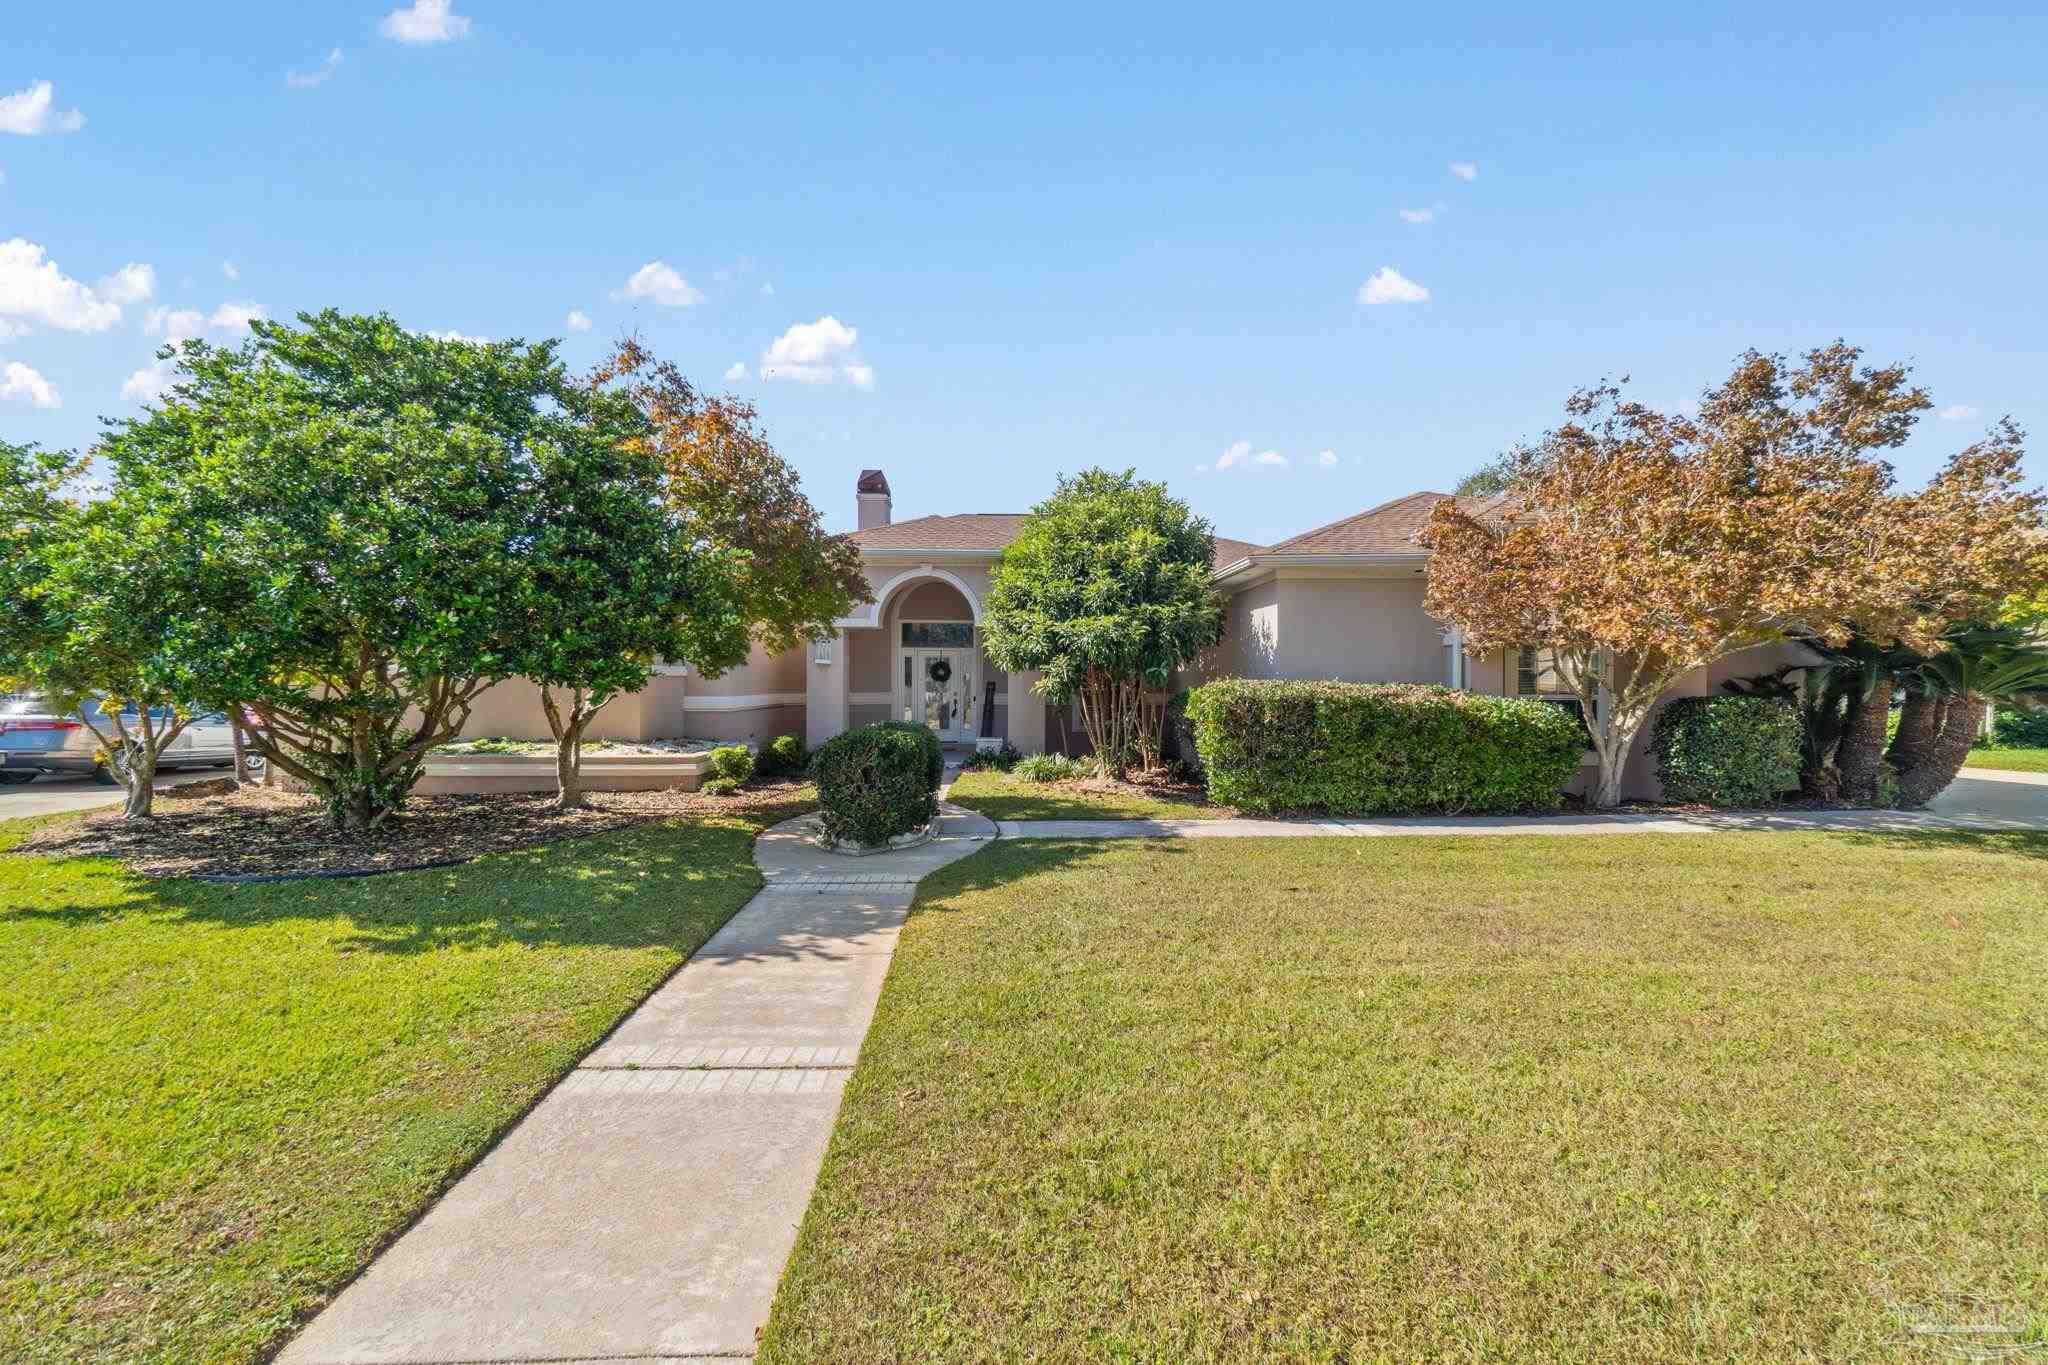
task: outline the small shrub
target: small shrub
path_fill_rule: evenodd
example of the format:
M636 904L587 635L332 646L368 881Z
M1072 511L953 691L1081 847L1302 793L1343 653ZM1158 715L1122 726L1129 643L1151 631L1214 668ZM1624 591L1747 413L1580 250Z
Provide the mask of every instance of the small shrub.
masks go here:
M978 750L961 763L962 770L992 769L1008 774L1024 756L1021 752L1006 740L999 749L991 751Z
M928 727L892 720L850 730L821 745L812 756L809 770L818 784L823 830L831 840L873 846L926 825L937 812L936 793L943 776L944 758L939 739Z
M712 777L702 782L699 789L701 793L715 797L729 796L741 790L743 783L739 780L728 777Z
M1097 770L1092 762L1053 753L1043 753L1020 759L1014 766L1013 775L1026 782L1041 783L1079 779L1093 774Z
M1561 707L1540 701L1494 697L1429 685L1224 679L1191 690L1187 710L1211 801L1256 813L1317 810L1342 815L1505 812L1554 809L1581 764L1586 738L1576 718Z
M758 755L755 767L756 775L763 778L775 778L801 772L804 768L808 757L802 740L794 734L786 734L771 740Z
M735 786L742 785L754 776L756 765L753 755L744 745L735 745L716 748L710 751L707 760L708 769L714 778L730 780Z
M1658 711L1652 729L1652 746L1667 799L1721 806L1753 806L1771 803L1799 784L1802 723L1797 704L1779 698L1753 695L1682 698L1668 702Z
M2022 708L2001 708L1997 713L1992 736L1998 746L2023 748L2048 747L2048 705Z

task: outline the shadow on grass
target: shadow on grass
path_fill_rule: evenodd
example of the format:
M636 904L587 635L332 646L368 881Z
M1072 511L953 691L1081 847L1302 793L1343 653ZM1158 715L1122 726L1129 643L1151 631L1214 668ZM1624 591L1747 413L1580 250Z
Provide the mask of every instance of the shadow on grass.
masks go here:
M704 939L706 922L721 923L763 884L752 858L753 837L781 817L778 808L759 808L738 819L714 816L639 826L486 857L459 866L398 872L360 879L312 879L255 886L144 878L107 859L19 859L0 880L0 918L86 925L129 914L159 915L231 929L261 928L287 921L346 920L354 930L331 941L335 952L421 953L454 948L481 949L513 944L534 947L667 947L687 952Z
M2048 832L2032 831L1924 829L1920 830L1854 830L1834 832L1831 836L1850 844L1907 851L1945 850L2044 859L2048 859Z

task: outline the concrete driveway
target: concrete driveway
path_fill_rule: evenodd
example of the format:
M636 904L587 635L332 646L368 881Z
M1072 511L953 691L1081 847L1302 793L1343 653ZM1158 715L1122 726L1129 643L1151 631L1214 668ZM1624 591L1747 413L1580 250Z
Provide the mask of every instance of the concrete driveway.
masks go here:
M2012 828L2048 829L2048 773L2016 772L1966 767L1956 781L1927 808L1932 813L1960 820Z
M0 786L0 820L47 815L119 804L123 799L123 791L117 787L101 785L88 777L43 775L31 784ZM159 791L181 784L221 776L225 770L201 769L160 774L154 786Z

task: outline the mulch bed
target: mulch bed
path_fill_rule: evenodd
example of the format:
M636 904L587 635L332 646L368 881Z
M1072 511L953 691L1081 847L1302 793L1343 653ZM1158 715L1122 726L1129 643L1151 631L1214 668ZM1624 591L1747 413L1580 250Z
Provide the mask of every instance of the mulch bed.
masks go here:
M753 810L787 806L793 815L812 797L807 783L766 783L722 798L670 790L589 793L587 809L567 812L552 810L550 793L412 797L402 813L372 835L333 829L317 797L261 787L194 796L190 787L158 792L151 821L126 822L116 809L37 829L15 846L14 853L50 857L110 856L147 876L250 880L309 875L361 875L459 863L490 853L523 849L689 815L740 814Z

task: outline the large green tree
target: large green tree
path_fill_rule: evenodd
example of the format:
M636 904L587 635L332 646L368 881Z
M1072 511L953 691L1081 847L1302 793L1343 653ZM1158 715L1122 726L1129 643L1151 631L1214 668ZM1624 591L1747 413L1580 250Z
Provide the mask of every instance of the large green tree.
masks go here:
M1040 671L1039 692L1056 703L1077 702L1101 772L1121 777L1132 764L1154 765L1161 751L1166 695L1173 673L1220 639L1223 625L1222 599L1211 585L1212 527L1159 483L1140 481L1132 469L1120 473L1091 469L1059 481L1056 493L1033 508L993 573L987 603L986 652L1001 669Z
M519 549L525 567L507 585L522 595L523 625L508 646L508 665L537 685L557 751L558 804L565 809L582 805L581 759L583 735L600 710L615 697L644 687L656 662L686 659L710 676L745 660L750 643L738 577L746 555L704 543L664 499L665 475L659 459L640 438L618 439L618 431L637 429L637 410L622 394L598 392L579 428L535 446L536 484L532 534Z
M76 496L74 480L82 465L71 457L0 444L0 672L12 685L41 694L54 714L72 716L96 736L106 769L126 787L125 814L130 820L150 817L157 762L190 721L192 689L172 646L181 624L173 586L189 569L188 545L148 503L122 494L88 501Z
M42 634L46 619L44 604L36 590L49 571L49 550L67 537L77 511L77 499L71 491L84 463L71 452L47 452L34 446L0 442L0 687L14 687L25 681L14 672L27 648Z
M251 740L259 754L324 797L342 827L374 829L399 809L433 747L456 737L481 691L529 666L557 681L606 689L619 679L588 663L633 655L644 674L643 648L671 642L632 630L588 636L587 611L606 599L595 576L618 562L592 545L646 489L646 471L620 454L645 432L636 409L568 376L549 342L476 344L417 335L386 316L348 316L330 310L289 325L256 323L253 340L233 351L188 342L175 357L180 378L160 407L114 427L99 450L114 467L118 496L147 507L193 547L191 569L163 586L178 615L173 652L193 694L214 705L245 704L260 722ZM690 563L699 547L680 538L670 546L682 560L634 581L687 595L705 589L724 611L713 562ZM651 555L659 534L634 532L630 556ZM574 637L552 655L534 642L549 635Z

